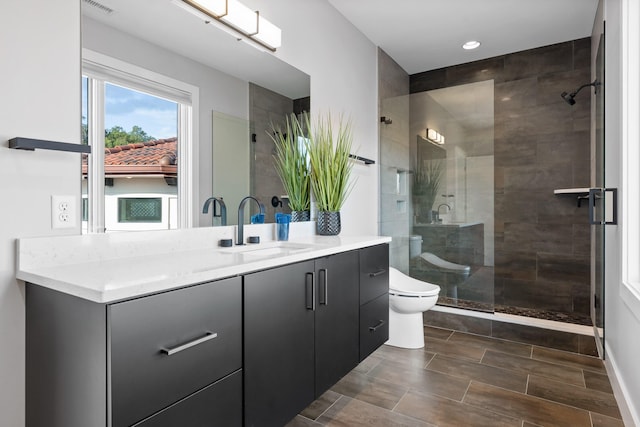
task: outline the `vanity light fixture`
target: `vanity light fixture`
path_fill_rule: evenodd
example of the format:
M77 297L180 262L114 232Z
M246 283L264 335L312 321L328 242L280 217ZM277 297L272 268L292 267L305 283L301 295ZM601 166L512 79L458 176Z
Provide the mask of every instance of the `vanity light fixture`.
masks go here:
M445 142L445 137L434 129L427 128L426 131L426 138L432 142L433 142L439 145L443 145Z
M462 45L463 49L468 50L472 50L477 48L482 44L478 41L474 40L471 40L466 42Z
M253 11L249 8L236 0L180 0L173 3L180 6L184 3L229 28L234 30L244 37L257 43L270 51L275 52L277 48L281 46L281 29L266 19L262 17L258 11Z

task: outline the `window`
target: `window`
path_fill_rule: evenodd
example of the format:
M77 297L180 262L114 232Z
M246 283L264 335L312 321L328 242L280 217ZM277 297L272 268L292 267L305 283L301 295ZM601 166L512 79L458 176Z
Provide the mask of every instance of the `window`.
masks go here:
M92 154L83 158L83 229L84 233L176 228L190 227L193 221L192 195L197 193L197 168L193 166L197 148L196 136L198 88L156 73L85 49L83 53L82 110L82 128L83 142L92 146Z
M118 222L151 222L153 223L162 222L162 198L118 198Z

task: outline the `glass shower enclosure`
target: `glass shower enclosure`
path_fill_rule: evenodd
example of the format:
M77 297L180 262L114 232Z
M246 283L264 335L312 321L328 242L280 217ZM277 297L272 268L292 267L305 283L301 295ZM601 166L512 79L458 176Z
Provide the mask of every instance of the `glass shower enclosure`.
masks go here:
M391 125L381 128L381 163L381 234L393 236L396 248L392 247L392 265L411 276L427 282L438 284L442 288L438 304L494 312L494 111L494 80L480 82L439 89L383 100L382 107L391 117L400 117L403 112L408 114L408 123L399 122L395 128Z

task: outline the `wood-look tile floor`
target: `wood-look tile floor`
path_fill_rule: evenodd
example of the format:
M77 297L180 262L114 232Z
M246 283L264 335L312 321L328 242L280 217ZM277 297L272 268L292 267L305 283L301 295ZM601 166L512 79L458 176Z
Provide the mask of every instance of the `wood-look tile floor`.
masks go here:
M426 345L424 349L414 350L401 349L385 345L372 354L334 386L289 423L286 427L323 426L342 426L346 427L369 426L455 426L525 427L546 426L573 427L623 427L620 414L602 361L597 358L540 347L437 328L425 327Z

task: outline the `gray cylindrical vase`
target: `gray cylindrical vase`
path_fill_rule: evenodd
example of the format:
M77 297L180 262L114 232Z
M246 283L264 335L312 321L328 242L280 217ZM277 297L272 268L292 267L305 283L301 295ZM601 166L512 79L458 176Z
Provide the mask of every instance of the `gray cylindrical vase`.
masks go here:
M320 211L317 214L317 221L316 226L317 230L317 234L322 235L329 236L338 235L341 231L341 225L340 212Z
M309 209L304 211L291 211L291 222L297 222L310 221L310 213Z

